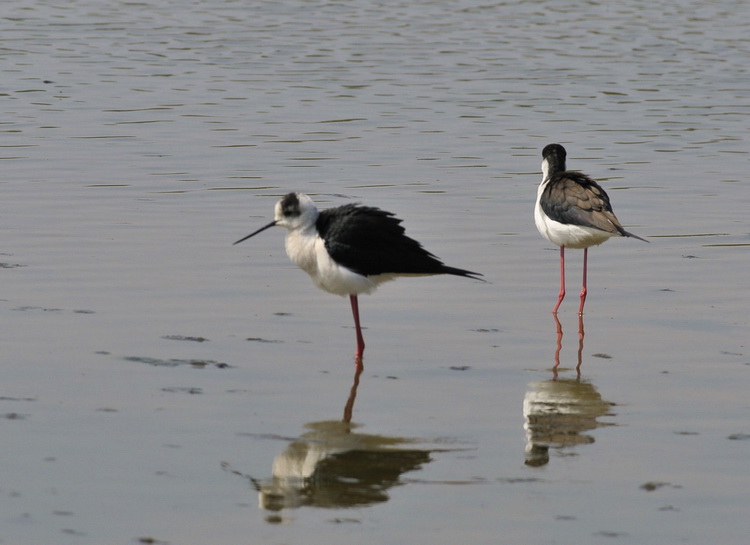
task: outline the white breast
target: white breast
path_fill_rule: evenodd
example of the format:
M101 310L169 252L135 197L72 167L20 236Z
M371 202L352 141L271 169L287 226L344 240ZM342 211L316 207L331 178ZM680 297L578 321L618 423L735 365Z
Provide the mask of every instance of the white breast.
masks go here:
M317 235L317 231L313 228L311 229L290 231L287 235L285 243L287 254L292 262L306 272L317 287L330 293L342 296L355 295L373 292L380 283L392 279L392 275L363 276L339 264L332 259L326 250L324 240Z

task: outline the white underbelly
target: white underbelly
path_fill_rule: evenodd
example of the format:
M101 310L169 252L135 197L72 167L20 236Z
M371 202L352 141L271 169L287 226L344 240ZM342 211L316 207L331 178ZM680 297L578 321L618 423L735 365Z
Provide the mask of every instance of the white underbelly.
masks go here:
M330 293L343 296L374 292L379 284L393 279L397 275L387 274L368 276L361 275L334 261L327 252L324 241L320 238L311 236L297 236L290 234L287 239L287 254L292 262L306 272L317 287Z
M579 249L601 244L608 239L616 234L600 230L595 228L561 223L551 219L544 214L541 208L541 205L537 203L535 211L535 222L538 230L546 239L554 244L568 248Z

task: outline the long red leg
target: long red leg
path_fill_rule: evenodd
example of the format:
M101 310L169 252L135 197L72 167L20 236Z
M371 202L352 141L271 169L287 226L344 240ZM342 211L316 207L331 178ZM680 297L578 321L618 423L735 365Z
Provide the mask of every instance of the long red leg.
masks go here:
M350 299L356 332L357 342L357 350L355 356L357 361L357 365L361 365L361 361L365 347L365 345L361 329L358 305L358 299L357 295L350 295Z
M560 290L558 296L558 300L552 312L556 314L565 296L565 271L564 250L564 246L560 246L560 275L561 283Z
M588 248L584 248L583 269L583 274L582 289L580 293L580 298L579 315L582 315L587 294L587 258Z

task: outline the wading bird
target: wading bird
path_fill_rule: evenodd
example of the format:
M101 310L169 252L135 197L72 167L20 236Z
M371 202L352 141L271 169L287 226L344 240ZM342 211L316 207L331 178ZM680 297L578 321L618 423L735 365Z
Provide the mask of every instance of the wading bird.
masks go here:
M587 292L587 255L589 247L600 244L614 236L632 237L647 242L647 240L625 230L614 214L607 194L593 179L583 173L566 170L566 152L562 145L552 143L546 146L542 152L543 159L542 166L543 177L538 189L535 210L535 224L540 233L549 241L560 247L560 268L561 286L553 313L556 313L565 296L565 248L584 249L582 289L580 295L579 315L583 313Z
M358 304L358 294L372 292L382 283L400 276L421 276L443 274L455 275L480 280L481 274L444 265L438 258L423 248L420 243L405 235L405 230L394 214L372 207L350 204L319 211L310 197L302 193L289 193L275 204L275 217L273 221L234 243L238 244L273 226L281 226L287 229L285 248L290 260L308 274L316 286L325 291L350 298L357 339L356 359L360 365L365 345L360 324Z

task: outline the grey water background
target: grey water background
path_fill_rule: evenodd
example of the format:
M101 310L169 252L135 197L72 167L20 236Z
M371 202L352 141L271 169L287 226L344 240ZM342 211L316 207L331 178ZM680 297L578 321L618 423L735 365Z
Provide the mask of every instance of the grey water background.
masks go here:
M27 0L2 6L0 176L0 374L0 544L373 543L746 543L748 528L750 429L748 330L750 243L748 164L750 8L740 1L678 2L256 1L51 2ZM360 302L368 350L354 399L354 335L348 301L320 292L285 257L281 228L234 247L230 243L270 220L276 198L291 190L308 192L322 208L357 201L396 212L411 235L451 265L483 272L488 284L444 277L397 280ZM602 181L623 224L652 243L617 239L591 250L583 342L577 316L581 252L568 251L568 295L559 316L562 339L550 313L558 290L558 252L536 233L532 214L542 147L553 141L567 146L570 165ZM341 423L348 402L353 424Z

